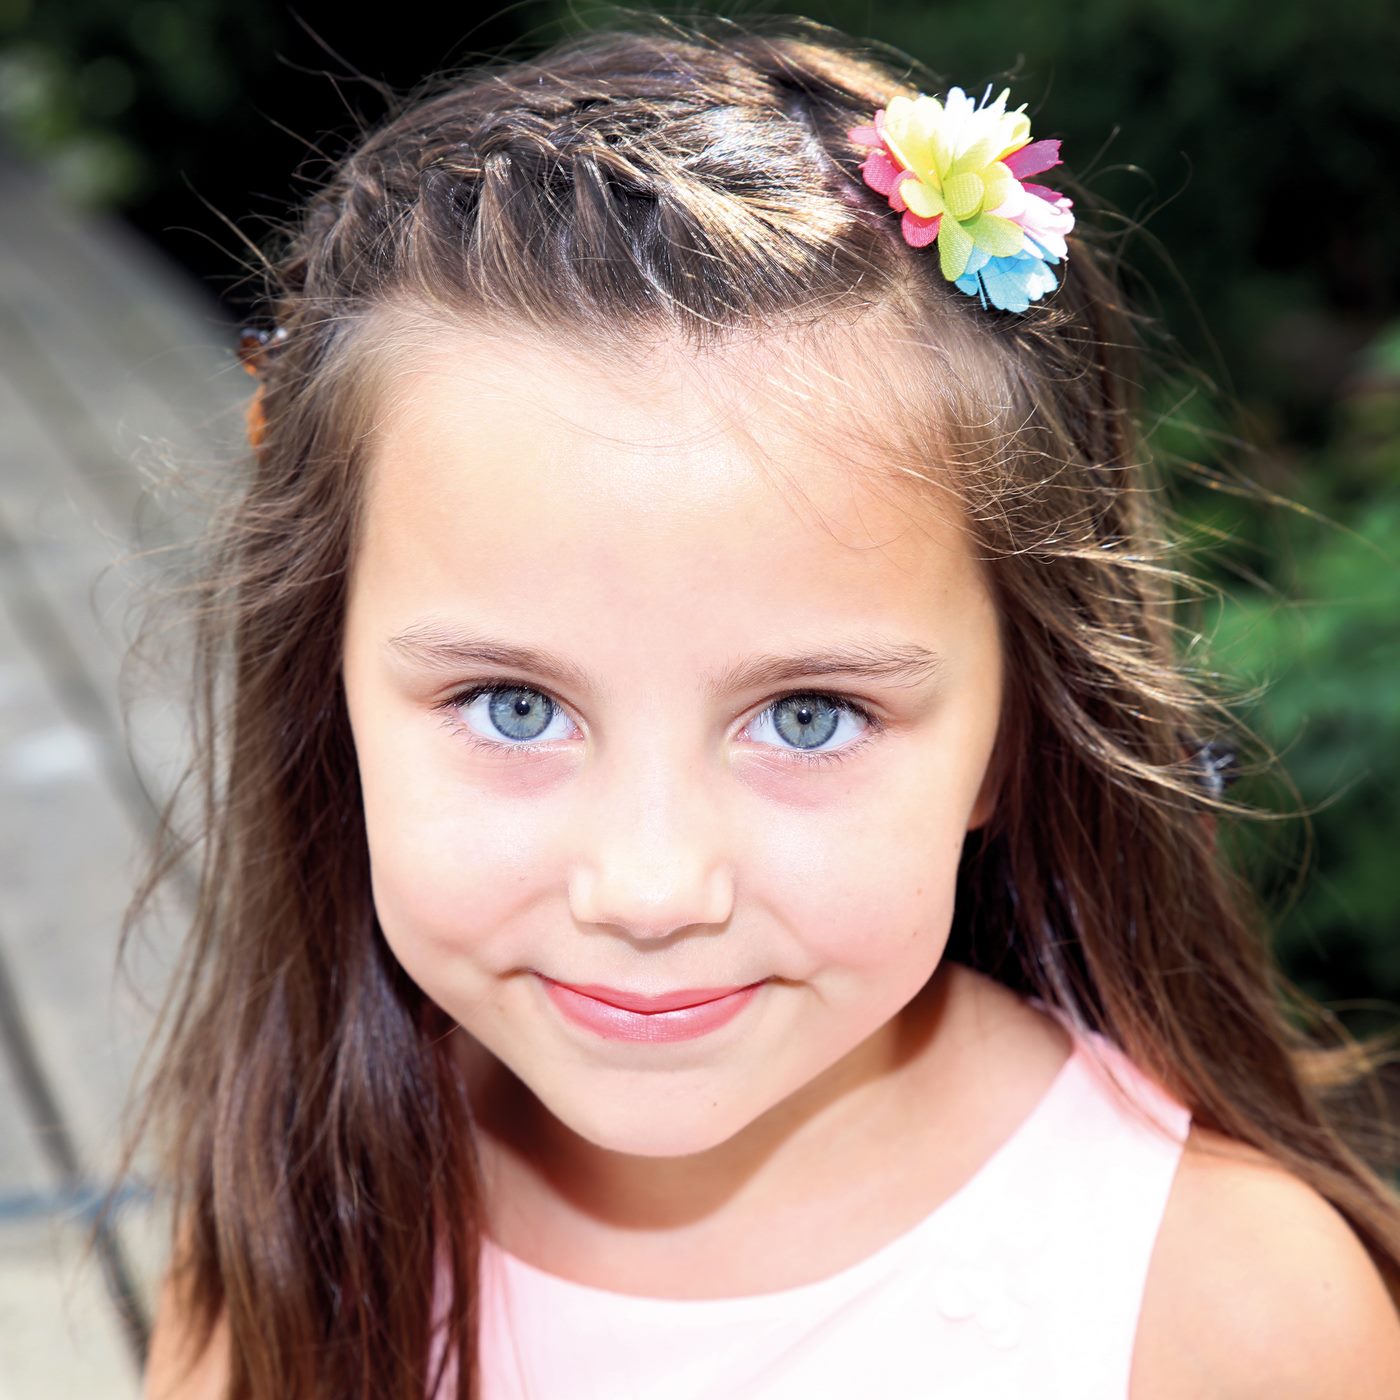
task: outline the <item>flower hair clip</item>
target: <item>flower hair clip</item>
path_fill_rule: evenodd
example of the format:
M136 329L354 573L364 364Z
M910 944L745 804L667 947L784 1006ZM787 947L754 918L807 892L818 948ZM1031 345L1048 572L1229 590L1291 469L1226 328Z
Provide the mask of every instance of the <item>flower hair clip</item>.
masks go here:
M1060 164L1059 140L1030 141L1030 121L1022 108L1006 111L1007 88L989 105L990 85L976 106L960 87L951 87L944 103L929 95L897 95L874 114L873 123L848 130L855 143L871 148L860 169L866 185L887 197L891 208L902 212L901 230L906 243L919 248L937 240L941 274L966 294L979 296L982 306L1020 312L1059 284L1049 266L1068 256L1065 235L1073 228L1072 199L1025 179Z

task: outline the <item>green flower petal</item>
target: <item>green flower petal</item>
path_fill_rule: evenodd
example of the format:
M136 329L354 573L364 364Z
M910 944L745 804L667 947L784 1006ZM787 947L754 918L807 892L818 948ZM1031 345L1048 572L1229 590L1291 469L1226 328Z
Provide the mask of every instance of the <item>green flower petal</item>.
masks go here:
M950 216L944 216L936 241L939 249L941 272L947 280L954 281L963 274L973 248L973 239L968 232L957 220Z
M978 174L969 172L950 176L944 183L944 196L949 211L958 220L967 220L982 208L984 193L983 181Z
M994 256L1011 256L1021 249L1024 239L1024 231L1016 223L999 216L983 213L966 225L970 244L974 243ZM941 230L938 242L942 242Z

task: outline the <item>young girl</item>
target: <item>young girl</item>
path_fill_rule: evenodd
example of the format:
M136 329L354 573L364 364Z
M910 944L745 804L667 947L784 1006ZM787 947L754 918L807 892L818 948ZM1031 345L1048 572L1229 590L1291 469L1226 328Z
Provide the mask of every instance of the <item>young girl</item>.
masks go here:
M1374 1144L1345 1126L1335 1091L1371 1071L1361 1048L1325 1051L1293 1023L1244 888L1218 855L1215 820L1233 812L1207 759L1223 713L1175 655L1174 583L1135 419L1135 331L1077 200L1044 183L1060 153L1005 96L975 98L815 24L645 20L426 86L342 161L271 260L273 332L250 338L252 474L216 522L198 596L197 742L208 817L193 930L149 1107L162 1126L177 1231L148 1370L151 1397L640 1397L1056 1397L1079 1400L1400 1396L1400 1205ZM128 921L182 849L169 837Z

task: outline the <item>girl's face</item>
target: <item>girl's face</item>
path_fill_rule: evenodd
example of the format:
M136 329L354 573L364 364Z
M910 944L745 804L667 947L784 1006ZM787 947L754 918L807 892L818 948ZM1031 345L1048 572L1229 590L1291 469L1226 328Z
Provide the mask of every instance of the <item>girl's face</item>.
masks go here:
M407 367L378 426L346 622L344 680L362 784L376 910L386 940L409 975L574 1134L609 1151L657 1157L698 1153L731 1139L782 1104L816 1106L892 1059L901 1017L940 962L951 920L955 875L966 831L986 819L1002 682L997 615L967 541L955 525L857 482L837 460L843 426L836 408L808 418L800 437L777 435L763 410L772 349L714 372L707 393L701 365L677 353L642 384L612 383L580 362L479 341L442 343ZM732 1020L692 1039L610 1039L562 1015L544 979L650 994L762 984Z

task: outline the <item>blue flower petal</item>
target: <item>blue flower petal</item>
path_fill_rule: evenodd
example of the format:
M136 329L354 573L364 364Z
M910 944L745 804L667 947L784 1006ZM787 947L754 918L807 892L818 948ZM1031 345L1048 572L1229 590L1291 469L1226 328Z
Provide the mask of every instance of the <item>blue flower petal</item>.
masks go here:
M955 282L960 290L970 295L979 295L984 307L989 303L999 309L1023 313L1031 302L1055 288L1059 284L1045 261L1024 252L1013 256L987 258L975 273L966 273Z
M964 276L977 273L991 260L993 255L983 247L974 244L970 252L964 272Z
M982 291L981 280L979 274L973 273L964 275L955 280L954 285L961 291L969 295L980 296L984 307L986 306L986 298Z

